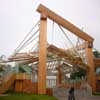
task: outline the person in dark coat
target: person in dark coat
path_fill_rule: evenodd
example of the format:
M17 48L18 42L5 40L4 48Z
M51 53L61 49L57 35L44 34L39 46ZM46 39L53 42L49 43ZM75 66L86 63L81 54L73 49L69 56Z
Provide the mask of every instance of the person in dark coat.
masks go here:
M69 91L68 100L75 100L74 89L74 87L71 87Z

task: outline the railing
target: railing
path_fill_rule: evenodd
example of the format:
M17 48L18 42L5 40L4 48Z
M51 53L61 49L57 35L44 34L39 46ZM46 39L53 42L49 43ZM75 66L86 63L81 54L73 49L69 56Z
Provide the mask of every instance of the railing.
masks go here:
M23 79L31 79L31 75L30 74L22 73L17 73L16 75L16 79L20 79L18 80Z

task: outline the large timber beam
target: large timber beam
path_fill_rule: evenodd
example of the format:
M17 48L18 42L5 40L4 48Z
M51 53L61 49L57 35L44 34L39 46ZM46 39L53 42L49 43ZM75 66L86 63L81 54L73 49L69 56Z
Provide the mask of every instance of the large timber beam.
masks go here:
M93 92L97 91L96 90L96 81L95 77L96 77L95 73L95 69L94 58L92 48L93 47L89 47L91 46L87 43L86 42L86 47L85 51L86 53L87 63L89 67L87 73L87 80L90 85L91 85Z
M86 33L81 30L77 27L65 19L55 13L46 7L41 4L40 4L37 10L38 12L45 15L49 18L57 23L71 32L75 34L73 35L75 35L89 42L93 42L94 39Z
M40 27L39 42L39 59L38 74L38 94L46 94L46 64L47 50L47 20L46 16L43 15L41 16Z

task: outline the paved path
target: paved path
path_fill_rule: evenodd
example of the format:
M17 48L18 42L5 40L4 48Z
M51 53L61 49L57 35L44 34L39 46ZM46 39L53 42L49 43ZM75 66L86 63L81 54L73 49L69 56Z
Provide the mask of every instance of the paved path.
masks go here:
M100 100L100 96L91 96L91 97L85 97L81 99L81 98L79 99L78 100ZM77 99L76 100L77 100Z
M100 96L92 96L90 97L75 97L75 100L100 100ZM68 100L68 99L67 95L66 97L59 97L58 100Z
M91 94L87 93L85 92L87 91L76 90L75 93L75 100L100 100L100 96L91 96ZM67 90L63 88L58 88L54 89L54 96L59 100L68 100L68 90Z

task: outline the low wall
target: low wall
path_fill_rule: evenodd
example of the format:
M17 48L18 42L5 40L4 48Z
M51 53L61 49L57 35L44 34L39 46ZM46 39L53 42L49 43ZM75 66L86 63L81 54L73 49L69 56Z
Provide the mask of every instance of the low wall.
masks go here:
M19 73L17 74L16 75L16 80L22 80L27 79L31 79L31 75L29 74L23 73Z

